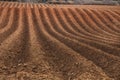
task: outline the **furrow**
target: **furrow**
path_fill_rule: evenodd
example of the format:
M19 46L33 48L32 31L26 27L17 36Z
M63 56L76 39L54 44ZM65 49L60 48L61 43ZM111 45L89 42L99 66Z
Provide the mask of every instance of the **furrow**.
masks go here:
M119 23L120 21L120 15L117 14L113 11L108 10L107 12L113 16Z
M78 15L76 10L69 9L70 12L68 13L72 14L76 21L80 26L79 25L80 34L78 35L81 35L81 36L86 38L92 40L98 41L104 43L102 42L110 44L111 43L112 44L113 43L114 44L116 42L112 42L110 41L112 40L108 41L110 39L105 40L107 39L104 40L103 36L102 38L97 37L99 36L95 36L95 35L90 33L89 31L90 29L88 25L83 21L81 16L79 14ZM74 14L75 13L77 14ZM88 30L87 31L87 29L88 29ZM94 32L94 31L93 30L93 32ZM82 34L83 34L84 35L82 35ZM117 40L118 40L118 39L117 38Z
M93 41L92 40L88 40L88 38L84 38L84 36L83 37L81 36L81 37L79 37L72 34L71 34L65 31L62 27L61 24L59 23L60 21L58 21L58 19L56 20L55 17L57 17L58 15L55 16L50 13L56 14L55 13L53 13L54 11L51 10L51 9L48 8L48 9L46 9L47 15L50 15L50 17L49 17L51 20L52 21L51 24L59 27L54 27L55 30L56 30L56 32L60 33L61 34L68 37L72 39L74 39L89 45L95 48L100 49L108 53L115 55L120 56L119 54L120 49L116 47L115 48L113 46L111 46L104 43L105 44L97 42L95 40ZM54 22L53 24L52 22ZM111 52L112 50L113 52ZM51 11L53 11L51 12ZM52 17L52 16L54 16ZM50 11L51 10L51 11ZM72 25L71 25L72 26ZM60 26L60 27L59 26ZM116 43L117 44L117 43Z
M109 22L111 22L111 26L116 24L116 22L115 18L113 18L111 14L110 14L105 11L101 11L101 12L104 16L104 17L108 19ZM116 26L111 27L115 30L119 33L120 33L120 31L118 27Z
M68 38L67 36L67 38L57 34L52 28L52 31L50 27L49 29L45 27L47 31L45 31L50 33L48 34L50 34L55 37L55 38L63 43L69 47L73 50L79 53L83 56L92 61L97 65L101 67L102 67L102 68L106 73L107 74L111 77L115 77L119 75L119 73L118 75L115 69L114 73L115 71L115 74L110 74L109 70L106 69L110 69L111 70L113 66L109 67L110 64L119 64L119 58L115 57L112 56L104 53L98 50L96 50L96 49L82 43L76 41L76 40ZM101 60L104 60L105 59L108 61L105 61L104 65L102 65L103 61ZM46 23L44 24L51 24L48 22ZM100 61L98 63L96 60L96 59ZM119 66L118 69L116 65L116 67L118 71L119 70ZM117 61L115 62L110 62L112 61ZM93 54L92 56L90 55ZM87 48L87 52L86 50ZM118 60L115 60L116 59ZM108 68L105 68L106 67Z
M30 52L33 58L33 65L37 66L36 67L36 69L38 69L36 72L41 74L41 76L44 75L50 76L50 74L52 79L57 80L55 79L62 80L59 73L56 75L52 69L51 70L50 62L49 64L47 60L46 60L48 56L45 55L47 54L49 53L47 53L42 49L43 47L44 46L40 44L44 44L40 42L42 42L40 37L43 35L40 35L39 28L40 30L39 26L42 27L43 27L40 19L38 18L41 17L37 15L39 15L39 11L36 6L34 7L37 9L33 10L35 9L31 9L31 12L28 13L30 13L29 20L33 20L28 22L30 22L30 33L31 37L30 40L31 38L30 42L31 42ZM45 77L43 76L44 79L49 79L50 77L48 78L49 77ZM58 74L59 76L57 76ZM53 77L54 75L54 79ZM38 23L39 22L41 23Z
M100 37L101 39L107 39L108 40L109 39L109 40L114 40L106 37L106 36L104 36L104 33L106 35L106 32L103 31L103 30L101 31L101 29L93 22L92 19L89 17L89 15L86 14L85 12L80 10L80 9L76 9L78 12L83 17L82 19L84 19L85 22L86 22L86 24L88 24L90 28L94 30L94 32L96 32L96 33L93 33L93 35L96 34L97 36ZM86 29L88 29L87 27ZM91 31L91 32L93 32ZM85 15L85 16L84 15ZM102 32L103 32L103 33ZM102 33L102 34L101 33ZM107 34L108 34L108 33ZM113 36L113 35L112 36Z
M11 9L7 9L9 8L5 9L7 8L3 9L3 11L1 11L0 22L0 29L7 25L8 21L9 21L10 13L11 11L12 13Z
M1 7L0 8L0 18L1 18L3 10L5 9Z
M42 18L41 19L44 19L44 21L43 21L44 23L43 24L46 25L46 27L43 27L46 30L44 32L48 32L46 34L48 34L48 37L50 37L50 38L47 39L47 41L50 41L50 42L47 43L47 46L51 47L51 49L55 49L55 52L51 53L51 55L53 55L61 59L60 60L56 60L56 61L60 61L60 62L55 63L57 65L57 69L59 70L61 66L61 64L63 64L63 65L67 63L68 64L62 67L60 71L62 71L63 74L65 79L69 79L69 77L72 77L73 76L74 79L74 76L76 76L76 75L74 75L74 72L72 71L71 67L73 67L74 70L75 66L72 65L72 64L74 64L74 61L76 61L76 62L80 62L80 61L73 60L71 61L71 59L74 59L74 58L71 58L72 55L77 55L76 52L73 52L72 54L69 54L72 53L70 52L70 53L69 52L66 52L66 50L64 52L63 49L69 49L69 47L66 46L66 45L63 45L64 44L58 41L58 39L56 38L54 39L55 36L51 34L51 32L54 32L50 30L52 26L52 25L50 25L50 22L47 21L46 23L47 15L46 12L44 12L42 13L43 10L42 11L40 11L40 14L42 14L42 16L41 16ZM64 71L65 68L67 68L68 66L71 68L68 70L67 71ZM79 59L82 58L80 55L79 58L75 58L75 59ZM78 71L82 71L81 69L77 69ZM68 75L71 74L71 72L73 72L73 75ZM54 40L54 43L52 41L50 41L51 40L53 39ZM63 60L62 63L60 63L62 59ZM68 61L70 61L71 62L71 64L69 64L69 62ZM57 39L57 43L55 44L56 40ZM62 48L60 47L60 45L62 45ZM54 47L54 46L57 46L57 48ZM70 51L73 51L71 48ZM59 46L57 44L59 42ZM70 65L72 65L72 66L70 67ZM78 72L79 75L80 73ZM49 49L46 49L49 50ZM82 64L81 67L82 67ZM64 47L66 47L64 48ZM56 55L56 54L58 54ZM67 59L65 60L65 59ZM58 67L58 66L60 66ZM95 67L93 66L93 67ZM66 78L65 77L66 76ZM50 27L51 26L51 27ZM41 30L41 29L40 29ZM50 36L51 36L51 37ZM43 38L42 39L43 39ZM54 50L53 50L54 51ZM59 52L58 52L59 51ZM62 51L63 51L63 52ZM74 54L75 53L75 54ZM84 58L83 58L84 59ZM60 64L59 63L60 63ZM83 64L84 65L84 64ZM75 72L76 73L76 72ZM67 74L66 73L67 73ZM97 79L97 78L96 79Z
M97 27L100 32L101 30L100 34L104 35L103 34L107 36L103 36L107 38L108 36L108 38L112 36L112 37L117 36L110 33L105 31L106 30L101 29L101 26L104 26L100 24L97 20L94 15L89 12L85 9L83 9L83 13L84 12L90 17L91 21L94 21L92 22L96 24L96 29Z
M24 20L24 16L23 18L24 11L23 13L21 9L20 11L16 11L20 14L16 14L14 15L16 19L17 18L19 19L15 21L17 22L14 22L14 25L18 27L14 32L13 34L12 34L5 40L4 41L1 45L0 48L0 55L1 59L0 59L2 63L0 66L1 66L2 73L5 74L10 74L8 75L18 72L20 69L21 71L21 64L25 63L27 60L29 56L30 55L26 55L28 54L24 52L25 50L26 44L28 40L27 41L28 37L28 31L27 27L25 27L23 22ZM6 67L6 70L2 69L5 67Z
M102 16L98 10L92 10L92 11L102 22L106 27L105 28L109 30L111 33L116 34L116 30L114 30L113 26L114 26L116 25L111 25L111 24L106 18ZM118 33L117 32L117 34L118 34Z
M11 19L8 23L4 29L0 30L0 39L1 37L0 41L0 45L6 38L10 37L8 36L10 35L16 30L18 26L17 27L18 23L17 18L19 18L19 16L15 15L17 16L13 16L16 14L20 14L18 13L19 11L19 9L17 9L13 8L12 11L13 12L9 15L11 15Z
M86 22L85 16L83 14L81 14L82 12L79 12L79 9L76 9L78 13L80 14L80 18L82 18L84 22L85 21L85 23L84 24L80 24L82 28L85 29L86 31L90 33L88 35L90 35L92 37L93 36L94 39L98 39L102 41L104 41L107 42L107 40L110 40L111 43L112 41L114 42L112 39L109 38L109 39L104 37L103 36L101 37L101 36L98 36L98 33L95 32L96 31L96 29L95 30L91 30L91 28L89 26L91 26L91 24L89 24L89 22ZM81 21L77 22L80 23ZM88 23L89 25L87 26ZM93 33L94 31L95 33ZM118 39L117 37L116 39ZM80 20L78 19L78 20ZM97 34L95 35L95 34ZM79 17L79 16L78 16ZM83 23L83 22L82 22ZM86 28L85 27L86 27ZM91 30L91 31L90 30ZM92 33L92 34L91 33ZM91 34L91 35L90 35ZM102 34L101 34L102 35ZM112 40L112 41L111 40ZM108 41L109 42L109 41Z
M95 18L93 19L96 19L96 23L100 26L102 27L99 27L107 32L111 33L110 34L118 35L120 33L117 33L115 34L116 30L114 33L109 32L109 29L110 28L106 28L106 25L100 21L100 20L97 16L96 17L94 13L91 12L91 10L87 10L88 13L92 15L93 13L94 15L93 15Z

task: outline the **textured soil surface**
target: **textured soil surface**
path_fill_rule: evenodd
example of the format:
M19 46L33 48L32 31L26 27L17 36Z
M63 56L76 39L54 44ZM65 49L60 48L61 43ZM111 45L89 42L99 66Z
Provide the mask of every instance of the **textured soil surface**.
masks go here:
M0 80L120 80L120 6L101 6L93 5L95 6L87 5L62 5L34 4L16 3L0 2Z

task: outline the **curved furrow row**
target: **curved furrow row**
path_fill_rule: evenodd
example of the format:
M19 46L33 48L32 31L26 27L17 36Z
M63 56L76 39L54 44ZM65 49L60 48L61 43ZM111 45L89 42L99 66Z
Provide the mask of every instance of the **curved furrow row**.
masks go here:
M87 13L93 15L94 19L99 26L102 26L100 28L106 31L107 32L111 33L109 34L113 34L117 35L119 33L115 33L116 31L113 33L109 32L109 28L106 28L106 25L99 20L101 19L96 16L98 15L95 15L95 14L90 11L92 10L86 10Z
M85 12L84 9L76 9L82 17L83 16L83 18L87 25L88 24L90 28L94 30L94 32L97 32L92 34L95 34L104 37L102 34L106 34L106 32L102 30L97 26L97 24L94 22L93 17ZM92 33L93 31L91 31ZM84 17L84 16L86 16ZM103 33L101 34L101 33ZM92 21L93 20L93 21ZM88 29L89 30L89 29ZM109 34L108 34L109 35Z
M23 2L21 6L21 7L25 8L25 4Z
M87 36L88 38L89 36L92 37L92 35L94 40L95 39L100 38L99 36L95 35L93 34L95 34L94 30L92 30L89 26L83 19L81 16L81 15L78 14L76 10L70 9L69 8L69 12L73 17L79 25L78 27L80 34L83 34ZM98 38L94 38L94 37L96 37ZM71 20L73 20L72 18ZM75 24L74 23L74 25L75 25ZM81 33L81 31L82 31L82 32ZM96 34L97 34L97 33L96 32Z
M111 18L112 19L114 20L112 21L114 25L116 25L115 29L118 29L119 31L117 32L120 32L119 25L120 25L120 20L117 20L120 18L119 15L115 15L112 10L112 12L111 12L110 10L105 12L110 14L109 15ZM118 25L117 26L117 24L118 24Z
M86 38L92 40L98 41L104 43L102 42L106 42L103 44L108 43L110 43L108 44L113 43L113 46L116 42L115 41L113 42L110 41L112 40L108 41L110 39L106 39L104 40L103 36L102 38L98 38L98 36L94 36L96 35L90 33L89 31L90 29L88 25L86 24L85 23L82 19L81 21L81 17L77 14L78 13L74 10L69 9L70 12L68 13L71 13L76 21L80 26L79 27L80 31L79 29L80 34L78 35L81 35L81 36ZM75 13L76 13L76 14L75 15ZM72 20L73 20L73 19L72 18ZM82 31L82 32L81 33L81 31ZM93 32L94 32L94 31L93 30ZM84 35L82 35L82 34L83 34ZM118 40L118 39L117 38L117 40Z
M102 67L102 68L106 73L108 75L111 77L115 77L119 75L119 74L115 71L120 69L117 65L116 68L116 70L114 71L113 71L112 67L114 66L109 67L112 63L113 65L116 64L120 64L119 62L119 58L114 56L109 55L105 53L95 49L96 48L93 48L87 45L77 41L73 39L71 39L62 35L61 35L56 32L55 31L52 27L53 26L54 26L53 24L50 28L50 23L48 22L45 24L49 24L47 28L45 27L47 31L45 32L49 32L50 36L51 35L63 43L67 46L74 50L75 51L79 53L83 56L92 61L97 65L101 67ZM110 69L111 70L112 68L112 71L116 74L112 74L106 69ZM105 61L103 66L103 64L102 64L104 59L108 61ZM97 61L96 60L96 59L100 61L99 62ZM114 61L116 62L111 62ZM86 50L87 48L87 52ZM91 55L92 54L94 55ZM108 68L105 68L106 67Z
M23 3L19 4L20 3L13 3L13 5L10 6L11 9L13 6L14 5L15 8L19 8L17 7Z
M42 51L41 46L39 42L39 38L38 37L40 36L38 32L39 27L38 29L38 25L37 21L38 19L36 15L37 14L39 13L36 13L36 10L28 8L27 12L29 13L29 16L27 16L28 18L28 22L30 37L30 41L29 42L31 46L29 48L30 51L28 52L30 53L32 58L31 58L33 62L34 60L33 64L35 64L39 69L42 68L40 69L44 68L43 72L45 70L48 70L49 66L47 62L45 61L44 60L44 56L45 52ZM35 53L37 54L34 54Z
M118 40L119 38L119 36L114 35L115 37L114 38L116 38L116 42L120 41ZM103 32L101 35L103 35L103 38L104 36ZM108 40L111 38L109 36ZM113 39L113 38L112 36L111 39ZM88 13L88 15L89 15L89 14ZM97 27L97 26L96 25L96 27ZM100 29L100 26L99 27ZM98 30L99 30L99 29L98 28ZM119 35L119 34L118 33L118 35ZM117 39L117 37L118 37L118 38Z
M110 11L106 13L110 13L113 19L114 19L113 22L116 27L114 28L119 31L117 32L120 33L120 21L119 17L120 19L119 15L114 15L113 10L112 12ZM118 19L119 19L119 20L118 21Z
M19 9L16 9L15 8L11 9L12 12L10 16L11 18L11 19L6 26L6 27L0 30L0 45L6 38L10 37L8 36L10 35L17 29L18 21L16 20L20 17L17 15L16 16L16 17L13 15L17 14L19 14L18 11L19 13Z
M71 23L73 22L69 20L74 20L70 18L72 17L69 17L68 21L69 19L68 23L70 21L69 25L70 24L75 27L72 28L75 28L76 23L75 22ZM64 14L66 14L65 16L67 16L67 11L66 13L65 11Z
M73 63L74 59L76 61L73 56L73 59L71 53L70 55L71 51L69 48L68 48L63 44L62 44L53 37L54 36L49 35L49 33L43 28L45 27L40 26L41 35L43 36L40 36L41 41L39 42L41 42L45 41L43 45L42 43L43 50L48 54L45 55L49 58L47 59L50 64L50 65L54 71L57 71L58 73L62 73L62 76L64 76L63 79L65 80L71 78L71 76L76 76L76 75L78 72L74 75L72 75L73 70L72 72L71 67L73 66L74 65L74 61ZM44 13L45 9L40 9L40 17L43 25L46 26L49 30L49 27L47 23L48 21L47 22L44 20L48 19L46 18L47 16L45 11ZM70 71L68 74L68 69L67 71L63 71L67 69L64 69L67 68L68 66ZM70 65L70 62L71 60L71 64ZM60 46L61 44L62 46L62 47ZM52 51L49 50L52 49ZM73 51L72 51L73 53L75 52ZM77 60L76 64L78 62ZM69 66L71 65L72 65L72 66ZM40 32L39 33L40 35ZM56 46L58 47L55 47Z
M111 22L108 21L99 11L100 10L92 10L93 14L95 14L101 21L106 27L103 28L105 28L111 33L116 34L116 31L113 27L116 25L111 25ZM117 32L117 34L118 34L118 33Z
M59 17L59 21L65 31L74 35L79 36L77 32L72 28L74 27L71 27L66 18L64 14L61 10L62 9L54 9L55 13L57 16L58 19ZM58 15L59 15L59 16L58 17Z
M78 37L72 34L66 33L65 30L63 29L62 30L60 29L62 26L61 27L55 27L55 29L62 34L67 36L67 37L71 37L72 39L76 39L79 40L80 42L84 42L86 40L90 42L91 41L84 38L84 39L82 37L79 36L78 38ZM112 46L111 47L109 45L106 45L106 48L105 48L105 44L101 44L101 43L99 44L99 42L96 42L96 43L98 43L98 44L95 44L95 43L91 43L91 47L92 45L95 45L95 47L100 47L100 48L103 48L103 49L108 51L112 49L113 51L116 51L116 52L110 52L110 53L117 54L118 55L119 49L113 47ZM50 16L50 13L56 14L52 12L48 12ZM47 11L51 10L48 8ZM52 21L57 21L57 20L52 20ZM90 44L88 42L85 43ZM51 15L51 16L54 16L54 15ZM56 15L56 18L58 15ZM52 17L49 18L52 19ZM58 21L58 22L61 22L61 21ZM102 47L104 45L104 48ZM100 45L102 46L100 47ZM55 25L55 23L54 24ZM60 23L59 24L60 25ZM56 25L57 26L57 24ZM57 23L57 22L56 22ZM73 35L73 36L72 35ZM71 37L72 36L72 37ZM81 39L82 39L82 40ZM94 41L95 42L95 41ZM108 48L108 49L107 49ZM118 50L118 51L117 51Z
M62 34L69 37L73 39L75 39L86 44L90 44L89 45L102 50L106 52L110 53L114 55L120 56L119 53L120 49L115 48L112 46L105 44L102 43L102 44L98 42L94 41L88 39L83 37L84 36L79 37L81 36L78 37L72 34L66 33L64 29L61 30L60 27L56 27L55 28L57 31L58 32L61 34ZM58 20L53 20L52 21L56 21ZM59 21L57 22L56 23L61 22ZM50 9L46 10L49 11L49 10ZM51 19L53 18L51 17L50 17ZM54 22L54 26L55 24L55 22ZM47 12L50 13L52 12ZM58 16L57 14L56 16ZM49 15L50 15L50 14L49 13ZM53 14L53 16L54 16L54 15ZM60 26L60 23L59 24ZM64 24L65 24L65 23L64 22ZM56 25L57 26L57 23ZM61 27L62 27L62 26L61 25Z
M5 8L0 7L0 17L1 19L1 15L4 9Z
M83 9L87 14L90 18L91 20L92 22L93 20L93 24L94 22L97 26L95 27L97 27L100 32L101 30L100 34L103 35L107 35L104 37L110 36L114 36L113 37L117 35L114 35L100 28L103 26L103 25L98 22L97 19L98 18L94 18L96 17L85 9ZM104 33L106 34L103 34ZM108 38L109 38L110 37L108 37Z
M62 28L62 25L59 22L62 22L57 19L56 19L55 20L51 18L54 18L57 17L58 15L55 16L51 14L50 13L56 14L55 13L53 13L54 11L53 12L50 12L50 9L48 8L48 9L46 9L48 14L49 13L49 15L51 15L50 19L51 19L51 21L54 21L54 23L53 23L55 25L55 21L57 23L56 26L57 26L57 24L61 25L60 27L55 27L56 30L57 30L57 32L59 32L60 34L62 34L73 39L75 39L86 44L89 44L89 45L99 49L102 49L104 51L115 55L120 56L119 54L120 49L118 49L115 47L115 48L113 46L111 46L104 43L104 44L103 43L100 43L94 40L93 42L92 40L89 40L89 38L84 38L84 35L83 36L80 36L78 37L78 36L71 34L67 32ZM113 51L112 53L111 51ZM53 17L52 17L53 16ZM72 26L72 25L71 25ZM64 27L64 26L63 26Z
M20 3L16 3L15 6L17 8L22 8L23 3L19 4Z
M120 15L119 11L115 10L113 10L114 12L120 16Z
M22 3L14 2L16 3L8 2L0 2L0 80L3 74L6 80L10 77L9 79L23 79L27 77L29 80L35 79L62 80L84 80L88 79L95 80L99 80L103 79L108 80L114 80L112 79L119 80L120 78L120 40L119 42L120 36L120 18L119 20L120 15L118 6L96 6L98 5L93 6L65 5L42 4L28 3Z
M81 63L81 60L78 61L78 59L83 59L85 59L81 57L83 56L81 56L65 45L62 44L64 43L60 43L62 42L50 33L53 31L49 30L52 28L52 25L49 24L51 24L50 21L46 21L46 19L49 20L48 16L47 18L48 14L47 16L46 12L44 12L44 8L43 10L40 10L41 18L44 25L45 26L47 27L43 27L44 29L45 30L40 32L45 32L46 36L47 39L47 35L48 37L48 39L47 40L45 43L44 44L46 43L47 42L47 43L46 47L47 46L49 46L48 48L54 49L54 47L56 52L53 52L48 55L52 55L50 56L54 55L57 59L57 56L59 60L56 60L56 62L52 64L56 65L54 64L56 64L58 71L60 68L60 70L64 76L66 76L65 80L66 79L70 79L74 78L74 76L78 75L76 74L80 75L81 70L82 71L81 69L83 68L78 69L80 66L81 66L81 67L85 65L84 62L84 60L83 61L83 65L77 65L79 66L77 69L77 72L73 72L76 71L73 69L77 66L73 65L75 62ZM43 36L41 39L45 39L45 36ZM67 67L71 69L67 70L66 69ZM48 49L44 51L48 51L47 50L49 51L50 50ZM57 46L57 48L53 46L56 46L56 44ZM60 65L63 64L63 67ZM72 53L70 52L68 51L72 51ZM71 56L74 55L75 55L75 59L74 56ZM49 62L52 61L51 59ZM47 41L50 41L51 42L48 42ZM62 45L62 47L59 46ZM70 50L67 50L68 48ZM53 42L54 39L54 44ZM76 56L79 55L78 57ZM58 44L59 44L58 46L57 44ZM66 50L64 50L65 48ZM53 49L52 51L54 51ZM86 72L85 70L84 72ZM76 60L77 59L77 62ZM71 62L68 62L69 61ZM72 64L69 64L70 63ZM64 71L65 70L67 71ZM101 74L100 75L101 77Z
M40 4L38 4L38 8L41 8L43 6Z
M79 35L78 33L77 34L75 30L77 30L78 31L78 28L75 25L72 25L71 27L69 27L71 24L68 23L68 22L71 22L72 23L70 20L71 20L70 17L66 14L66 12L59 10L59 12L55 12L58 13L58 15L60 15L60 16L63 15L63 17L61 18L58 16L59 18L62 19L60 22L63 21L66 25L63 25L66 31L67 30L68 32L72 33L72 34ZM75 28L73 29L73 28ZM74 30L74 29L76 29ZM63 18L63 19L62 18ZM62 24L62 23L61 23ZM74 26L74 27L73 27Z
M7 8L12 8L14 6L15 9L16 7L13 5L16 3L8 3Z
M20 7L25 8L25 4L22 4L18 6L18 8L22 8Z
M61 80L61 74L59 73L55 74L53 68L52 69L50 65L52 65L45 59L48 59L48 56L45 55L47 54L43 49L43 43L40 42L43 42L41 38L42 38L42 35L40 33L39 28L40 30L39 26L42 27L43 27L43 25L39 17L40 17L39 15L39 11L37 7L35 6L36 9L35 10L33 9L29 9L30 11L29 10L30 15L29 13L30 16L27 17L29 17L29 21L30 25L29 24L30 30L30 37L31 35L30 41L31 45L30 50L30 54L32 55L33 61L33 65L37 66L36 67L36 68L37 69L33 70L36 74L36 72L41 74L42 72L43 74L41 76L44 74L48 75L49 76L48 74L51 74L51 77L55 76L55 77L51 79L56 79ZM50 79L49 78L42 76L46 79ZM38 69L37 71L35 70ZM45 47L47 47L46 45ZM34 54L35 53L37 54Z
M0 7L0 17L1 19L1 15L4 9L5 8Z
M79 35L80 37L79 32L81 32L77 26L76 28L76 25L79 26L76 24L75 26L75 23L76 23L72 16L70 15L66 15L70 13L66 10L68 9L61 9L61 12L59 9L60 12L58 13L63 13L59 15L63 15L64 18L65 16L66 22L64 22L70 25L66 26L66 28L67 26L66 31L68 31L68 29L72 29L71 30L74 34L75 35L79 37ZM61 21L60 20L60 22L61 22ZM71 27L71 25L72 25L72 26Z
M33 8L33 4L31 3L32 4L28 4L29 8Z
M4 6L8 8L10 7L10 5L14 4L12 3L8 3Z
M108 39L107 38L101 37L99 35L94 35L98 33L92 33L92 34L89 32L90 29L89 29L89 26L86 25L83 21L82 22L81 21L78 21L79 24L82 25L79 27L80 28L82 27L84 29L88 31L84 31L84 33L87 33L87 35L89 35L88 37L91 36L91 37L93 36L93 37L97 37L97 38L93 38L94 39L102 40L103 41L105 39L106 42L108 42L108 41L106 41L106 40L109 40L110 38ZM110 41L114 39L111 38L111 40ZM84 23L84 24L81 24L81 23ZM88 34L87 32L89 32ZM71 14L72 14L72 11ZM76 20L77 20L77 17ZM91 31L94 32L94 31ZM85 27L87 27L85 28ZM70 10L71 11L71 10ZM67 15L66 15L67 16ZM75 17L75 16L74 17ZM79 16L78 16L79 17ZM78 19L79 20L79 19ZM81 33L80 33L81 34ZM91 34L91 35L90 35ZM98 38L99 38L99 39ZM118 39L117 40L118 40Z
M22 7L25 8L26 8L26 3L23 3ZM20 7L21 7L21 6L20 5Z
M106 11L113 16L116 20L120 22L120 16L113 11L109 10Z
M7 2L5 3L0 7L6 8L5 7L9 4Z
M2 7L4 5L4 1L3 3L2 1L0 6Z
M85 38L90 39L90 40L94 40L94 39L96 40L94 37L93 39L91 38L92 35L86 35L86 34L84 34L85 32L87 32L87 31L84 31L84 33L83 33L80 31L81 33L79 34L79 38L81 36ZM75 25L78 26L80 28L80 27L83 27L81 25L79 26L79 25L76 25L77 23L74 22L74 23L71 22L69 24L71 24L71 23L74 24L74 25L71 25L71 26L74 26L73 28L75 29ZM73 15L74 18L75 18L76 21L78 19L78 15ZM69 20L71 19L71 20L74 20L72 17L71 18L69 18ZM101 42L100 38L99 41L97 40L98 42ZM109 41L106 41L106 44L108 42L109 43ZM71 14L76 12L71 12ZM114 45L115 43L117 44L116 42L113 43ZM69 9L69 11L72 11ZM77 16L76 19L75 16ZM78 23L80 23L79 21ZM60 15L60 14L57 14ZM68 14L66 15L67 16ZM63 26L65 26L63 25ZM60 12L59 12L60 13ZM70 13L70 12L69 12ZM70 14L69 14L70 15ZM80 18L79 19L80 19ZM60 22L61 22L61 21ZM82 30L82 29L81 29ZM77 31L77 30L76 30ZM90 33L89 34L90 34ZM84 35L83 34L84 34ZM105 44L105 43L104 44Z
M2 59L0 59L2 63L0 66L2 67L0 68L3 74L5 73L7 74L16 73L18 68L18 72L19 71L21 67L20 68L20 64L24 63L26 62L28 58L26 58L30 56L25 52L26 48L26 44L28 40L26 39L30 39L28 37L28 30L26 26L25 28L23 21L24 21L24 17L22 17L24 13L25 12L21 12L24 11L20 9L20 11L16 11L20 14L14 14L14 17L19 19L15 20L17 21L12 23L14 23L14 25L18 27L13 34L11 34L8 38L4 40L0 47L0 58ZM6 67L6 69L5 70L2 68ZM10 25L11 27L13 26L11 25Z
M2 6L3 2L0 2L0 6Z
M1 7L6 3L2 2Z
M110 38L110 34L104 31L105 30L100 30L102 29L98 27L92 20L85 12L80 10L81 9L76 9L81 16L82 18L86 23L87 25L88 23L89 28L94 29L90 32L94 34L92 35L97 35L99 37L97 38L105 39L109 40L108 39L112 40L114 39L108 38L103 34L108 34ZM112 35L111 33L111 35L116 37L116 35ZM90 30L87 28L86 28L86 29ZM96 33L93 33L94 32ZM102 34L101 35L101 33L102 33ZM104 36L105 36L105 37L104 38Z
M9 4L8 8L12 8L13 7L18 8L14 5L18 3L10 3L10 6Z
M36 6L39 8L41 8L41 5L39 4Z
M11 9L5 8L5 10L4 8L2 12L1 10L0 21L0 29L4 27L6 24L7 26L7 24L9 20L8 21L10 14L11 11L12 13Z
M110 21L112 25L115 25L116 24L116 20L112 15L105 11L100 11L107 20L108 18L109 23ZM120 31L118 27L116 26L114 26L113 29L115 29L119 34L120 32Z
M13 11L12 9L5 9L8 11L6 13L8 14L4 15L3 16L1 19L0 26L0 30L2 33L3 30L7 25L11 19L14 15L10 15L14 12ZM4 14L5 14L5 13L4 12Z

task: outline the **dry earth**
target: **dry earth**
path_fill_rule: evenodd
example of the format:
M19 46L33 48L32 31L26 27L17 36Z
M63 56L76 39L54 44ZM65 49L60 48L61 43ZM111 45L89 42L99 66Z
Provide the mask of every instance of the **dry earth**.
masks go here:
M34 4L16 3L0 2L0 80L120 80L120 6L99 6L95 5L93 6L89 5L83 6L85 5L56 5Z

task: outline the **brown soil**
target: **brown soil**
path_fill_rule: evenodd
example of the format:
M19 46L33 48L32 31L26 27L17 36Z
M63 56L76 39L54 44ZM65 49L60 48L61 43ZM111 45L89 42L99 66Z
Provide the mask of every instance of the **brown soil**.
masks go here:
M89 5L54 5L36 4L16 3L0 2L0 80L120 80L120 6L103 6L93 5L95 6Z

